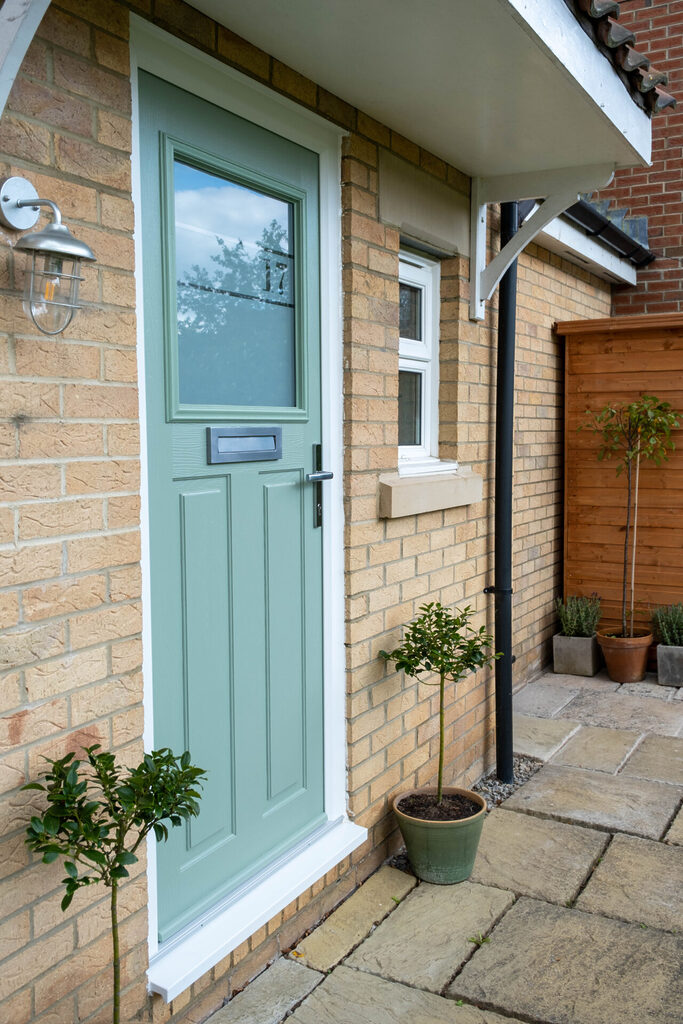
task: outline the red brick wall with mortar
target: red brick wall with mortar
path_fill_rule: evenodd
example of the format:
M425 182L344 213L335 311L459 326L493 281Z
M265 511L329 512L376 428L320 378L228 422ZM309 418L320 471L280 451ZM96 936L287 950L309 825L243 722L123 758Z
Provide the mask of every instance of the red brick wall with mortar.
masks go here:
M683 195L681 182L683 173L683 0L621 0L619 23L635 32L637 49L649 57L655 69L668 73L669 83L665 88L678 100L676 108L663 111L652 119L652 167L617 171L612 185L599 193L599 198L610 198L617 207L627 207L630 215L648 217L649 246L658 258L647 267L638 271L636 288L614 288L613 315L683 312Z
M378 474L397 468L398 231L378 220L378 151L384 146L438 180L466 192L470 183L462 174L176 0L59 0L53 3L24 62L0 126L0 174L26 174L43 194L56 197L69 224L97 252L98 264L86 272L83 296L90 305L57 340L32 333L15 294L20 275L11 251L16 236L0 233L0 565L0 917L0 1017L16 1024L108 1021L109 945L106 893L80 892L66 915L59 909L61 868L33 864L23 845L25 825L37 801L19 788L39 771L41 754L54 755L98 741L133 760L142 754L137 379L130 159L131 135L127 16L130 8L350 130L343 149L343 231L346 568L350 814L369 829L369 840L168 1006L146 995L147 892L144 862L122 891L124 1019L200 1022L357 886L391 851L397 842L388 803L394 791L431 780L437 757L435 698L430 688L410 686L378 660L377 651L399 639L402 625L429 599L471 604L491 627L490 604L482 594L492 567L491 494L495 300L482 327L468 321L468 260L458 257L442 263L441 454L473 465L484 478L484 499L476 505L393 520L377 519ZM553 628L552 601L560 586L560 499L561 359L550 329L554 319L605 316L610 305L607 285L533 246L520 260L515 486L516 679L521 681L542 667ZM492 679L481 673L465 681L448 707L449 781L475 779L492 755Z

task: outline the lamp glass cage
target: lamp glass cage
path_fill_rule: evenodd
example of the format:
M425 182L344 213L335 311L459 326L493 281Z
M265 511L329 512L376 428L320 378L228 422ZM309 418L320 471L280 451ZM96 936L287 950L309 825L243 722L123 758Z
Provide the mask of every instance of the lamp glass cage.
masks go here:
M69 325L78 307L78 295L80 282L82 278L79 273L80 258L62 256L54 253L32 250L30 254L31 259L26 274L23 308L40 332L51 335L60 333Z

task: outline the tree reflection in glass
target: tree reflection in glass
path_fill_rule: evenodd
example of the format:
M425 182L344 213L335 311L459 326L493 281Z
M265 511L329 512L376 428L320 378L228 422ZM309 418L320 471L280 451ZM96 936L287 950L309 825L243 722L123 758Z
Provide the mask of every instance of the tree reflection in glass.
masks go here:
M175 166L175 220L178 352L180 403L193 405L292 406L296 405L293 204L176 161Z

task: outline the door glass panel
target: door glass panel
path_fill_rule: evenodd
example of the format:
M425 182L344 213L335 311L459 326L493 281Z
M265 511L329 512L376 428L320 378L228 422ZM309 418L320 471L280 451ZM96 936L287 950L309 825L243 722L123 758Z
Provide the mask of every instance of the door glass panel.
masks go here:
M296 405L294 267L294 209L293 204L176 160L174 166L179 400L182 405L291 407Z
M399 313L400 323L399 332L401 338L422 341L422 289L400 282L399 295Z
M399 371L399 432L398 442L400 446L409 445L420 445L422 441L421 421L422 417L422 384L423 376L420 372Z

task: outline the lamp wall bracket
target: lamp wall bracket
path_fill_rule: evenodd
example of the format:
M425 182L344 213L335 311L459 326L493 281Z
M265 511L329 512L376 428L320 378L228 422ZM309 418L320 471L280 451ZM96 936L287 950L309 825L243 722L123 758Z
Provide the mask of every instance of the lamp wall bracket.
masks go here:
M579 194L604 187L612 180L615 166L608 164L595 164L586 166L472 179L471 195L470 258L470 320L481 321L485 316L485 303L508 268L526 246L553 220L577 201ZM541 198L545 200L523 224L513 237L487 265L487 209L489 203Z
M8 178L0 183L0 223L16 231L22 231L27 230L34 226L38 219L40 211L38 203L38 194L31 182L24 178L15 176Z

